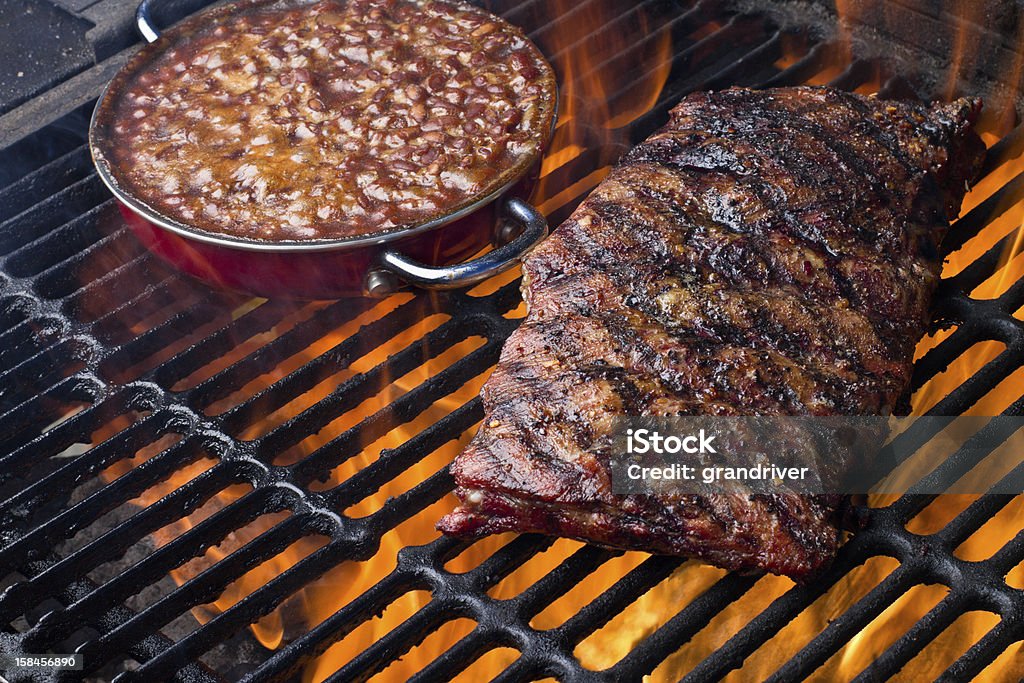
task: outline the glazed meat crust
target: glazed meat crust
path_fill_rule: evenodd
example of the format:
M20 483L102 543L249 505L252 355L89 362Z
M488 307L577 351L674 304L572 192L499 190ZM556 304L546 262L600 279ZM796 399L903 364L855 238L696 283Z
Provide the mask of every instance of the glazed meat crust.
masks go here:
M844 499L837 495L613 495L609 469L609 430L616 415L869 415L890 413L910 382L914 346L924 331L941 264L937 247L983 157L983 146L971 127L981 104L967 100L936 106L889 102L823 88L803 87L760 91L740 89L690 95L673 110L669 124L633 150L561 227L526 259L523 291L530 313L505 346L498 366L482 390L485 415L480 431L452 466L461 505L438 524L444 532L471 537L511 530L567 536L607 546L696 557L731 570L765 570L805 581L830 565L841 539L836 517Z

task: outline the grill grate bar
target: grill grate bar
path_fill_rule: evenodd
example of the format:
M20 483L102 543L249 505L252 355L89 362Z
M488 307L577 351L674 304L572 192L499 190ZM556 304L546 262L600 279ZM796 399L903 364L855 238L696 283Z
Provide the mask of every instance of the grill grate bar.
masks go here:
M415 324L417 312L422 312L421 305L402 307L392 313L364 327L361 334L347 337L331 349L312 359L270 386L254 393L250 398L220 416L228 430L237 431L259 418L278 410L296 397L306 393L336 371L337 367L348 367L351 363L376 349L381 340L389 339ZM410 356L416 351L411 347L406 347L399 362L406 364L415 362ZM368 384L369 380L356 380L361 384ZM402 372L393 376L398 377L406 373ZM340 398L335 391L335 401Z
M989 559L988 563L992 569L992 573L1001 577L1008 573L1011 569L1024 560L1024 531L1018 533L1015 537ZM1011 609L1005 609L1001 615L1005 618L1011 618L1022 613L1021 609L1024 598L1020 592L1003 591L1002 599L1010 599L1008 603L1015 606Z
M289 335L289 339L300 338L289 346L281 344L276 346L264 345L247 355L244 359L254 370L244 377L230 381L231 386L240 386L274 366L302 348L302 332L296 329L313 329L309 321L313 314L300 310L292 314L268 301L260 304L216 330L156 368L153 377L161 386L172 387L178 380L186 378L211 363L211 359L220 359L233 350L240 340L248 340L272 332L279 326L295 320L295 325L281 336ZM337 304L316 312L320 319L337 319L343 308ZM239 367L239 363L234 363L220 372L225 373L231 368ZM307 333L306 338L311 344L317 337ZM364 305L351 307L362 311L369 307Z
M392 357L388 363L379 365L372 370L348 379L314 406L305 410L259 439L260 447L268 452L279 452L297 443L309 434L317 432L346 410L375 395L386 387L392 380L405 375L468 337L468 329L447 324L427 335L423 344L411 346ZM438 380L426 382L367 419L361 433L371 440L387 432L374 427L382 427L388 430L416 415L476 375L479 371L474 361L482 354L493 358L500 350L494 342L490 342L436 376ZM456 383L445 382L458 370ZM424 402L413 406L412 394ZM406 409L414 410L412 414L404 414ZM371 420L380 424L371 426Z
M59 427L39 434L39 427L33 424L33 417L47 425L63 419L65 415L56 413L55 406L65 402L89 402L102 391L102 383L92 377L77 375L64 380L42 392L37 396L0 415L0 447L8 454L0 458L0 482L8 481L19 472L17 458L29 455L22 448L27 442L33 442L41 448L50 446L55 435L63 436L65 442L53 452L60 453L76 441L70 432ZM29 457L20 466L22 473L35 462ZM86 421L76 421L75 425L90 424ZM34 433L24 441L20 441L27 433ZM75 421L78 416L73 416L67 423ZM7 468L13 462L15 467Z
M37 312L37 306L33 299L25 296L13 295L2 295L0 298L0 323L5 327L9 327L27 319L31 314ZM0 278L0 287L7 280Z
M444 652L442 656L430 662L419 671L410 676L407 683L431 683L435 681L450 681L470 667L478 659L493 648L499 636L477 626L469 633ZM506 646L510 644L501 643Z
M984 374L979 372L967 379L955 390L928 411L928 415L951 415L963 413L969 406L974 404L990 391L993 386L1019 368L1021 364L1021 352L1024 351L1018 334L1018 339L1010 339L1011 344L1001 354L984 366Z
M955 330L941 343L928 351L920 360L919 365L924 369L915 369L911 387L911 392L917 391L930 379L941 372L975 343L976 339L971 338L972 331L968 325L963 328L959 327Z
M277 363L298 353L319 339L325 327L331 329L358 316L371 307L365 303L346 307L342 302L323 310L321 318L312 318L302 322L241 360L219 371L188 392L194 404L205 407L223 399L249 382L270 371ZM188 355L180 355L165 365L174 370L176 376L182 376L193 367L195 361L184 362ZM213 343L218 345L228 343L235 332L243 333L236 320L235 327L224 328L222 337L215 337ZM216 346L208 350L206 346L210 338L196 344L194 353L199 354L216 351ZM346 358L345 352L337 346L327 353L334 354L335 362L342 363ZM343 348L350 348L356 342L350 342ZM183 368L177 364L185 362ZM248 315L240 320L246 320Z
M547 551L554 545L555 539L535 534L519 535L504 545L479 565L463 574L470 577L473 588L486 592L538 554ZM429 559L429 573L436 584L435 591L444 590L445 581L452 573L439 571L443 563L448 557L447 551L452 548L469 547L470 543L452 543L453 539L442 537L424 548L433 555ZM452 557L459 553L452 552Z
M133 617L87 644L82 653L88 657L97 657L104 661L136 640L139 633L153 632L187 610L216 599L235 578L284 549L302 534L303 519L292 516L235 551L184 585L157 600ZM157 680L167 680L175 669L167 669L168 662L182 656L182 650L189 648L182 661L191 661L234 633L221 628L230 612L223 613L207 624L205 629L194 631L168 648L164 653L144 664L137 674L155 676ZM216 630L223 636L213 639L201 636L198 643L195 635L205 630ZM231 610L240 610L243 603L239 602ZM238 626L236 631L251 622L246 622ZM130 679L139 680L133 674Z
M1020 173L1003 185L995 192L966 215L955 222L941 246L943 254L947 255L962 248L967 241L976 236L991 221L1001 216L1015 204L1019 199L1024 186L1024 173Z
M155 420L143 420L132 425L104 443L97 446L84 456L72 460L59 471L63 476L50 475L48 485L26 490L10 501L11 506L25 506L36 500L70 495L76 482L82 478L96 476L107 467L123 458L123 452L134 452L156 440ZM61 539L63 535L77 532L99 517L127 500L118 500L116 494L119 487L115 486L97 492L71 509L67 509L35 526L31 531L0 550L0 562L15 564L47 550ZM85 516L87 511L94 517Z
M62 302L62 307L68 316L84 319L92 317L89 312L100 308L99 302L107 292L119 289L117 285L137 277L142 273L150 274L151 282L139 291L132 290L132 296L124 297L118 301L111 310L104 312L91 323L90 328L98 340L107 341L104 328L108 324L119 320L130 311L145 310L153 299L165 292L183 276L176 274L166 274L155 268L152 257L147 254L141 254L126 261L97 278L85 286L67 295Z
M170 549L166 546L155 551L140 562L97 588L63 610L51 612L25 635L28 647L45 648L65 638L77 628L85 624L92 614L102 613L123 602L143 587L159 580L180 563L180 557L175 557L175 551L186 549L201 552L209 540L220 541L212 536L203 537L202 531L214 528L212 523ZM222 482L214 475L201 480L193 480L197 485L189 487L185 494L177 495L164 499L162 509L174 504L186 503L185 509L192 512L207 499L189 500L187 494L210 497L218 492L210 487ZM154 523L154 513L139 512L128 521L131 526L126 532L141 531L145 534L160 529L163 525ZM231 510L233 514L224 515L217 521L232 520L244 520L244 511ZM119 541L110 548L123 550L132 544ZM68 568L66 561L52 566L48 571ZM89 550L94 552L97 548L98 539ZM221 479L230 481L229 477L221 475Z
M55 346L39 351L4 373L4 382L7 386L3 389L1 409L11 409L30 400L35 396L42 393L57 385L81 368L83 364L81 339L66 338Z
M1015 235L1012 233L1006 237L1002 239L977 259L952 278L943 282L942 286L949 294L949 299L954 299L958 296L954 292L969 292L983 283L999 268L1007 248L1012 247ZM972 302L967 305L978 305Z
M5 260L5 271L11 275L21 278L38 276L55 267L59 267L63 260L73 258L83 250L93 246L99 236L90 229L96 222L97 216L114 205L114 199L108 199L35 239L9 253ZM122 233L128 229L122 227Z
M437 428L419 433L397 448L382 452L375 461L354 474L350 478L324 494L324 503L331 509L342 510L378 492L381 487L423 458L423 454L432 452L452 439L452 435L462 434L482 418L482 408L479 399L475 399L453 410L436 423Z
M451 492L455 484L446 465L431 475L424 481L403 494L394 497L392 505L385 506L371 516L368 521L372 524L379 525L386 530L393 529L422 511Z
M557 67L569 55L578 53L580 46L591 44L603 44L614 32L627 30L620 25L648 14L664 14L661 10L663 3L658 0L642 0L636 4L624 5L622 13L610 18L595 31L585 35L548 55L549 62ZM601 6L601 2L581 2L575 4L564 14L560 15L556 20L544 23L540 28L529 33L528 37L539 45L549 45L556 41L558 36L567 34L564 26L578 20L586 22L586 17L581 19L578 15ZM595 74L600 72L600 66L584 73L570 84L562 86L562 90L576 91L582 81L588 78L594 78ZM670 20L675 22L685 16L687 22L693 16L679 15ZM658 23L659 31L665 28L665 23ZM652 39L653 34L645 37L641 42ZM614 56L607 61L618 58Z
M697 29L707 19L694 9L666 20L658 25L658 30L650 32L638 41L630 45L629 49L612 54L562 87L562 91L576 93L587 91L586 84L597 78L599 73L629 73L636 69L638 60L644 49L649 49L666 35L672 36L677 43L685 44L687 35ZM663 66L655 64L653 68L638 75L637 79L625 87L608 95L601 105L609 112L623 111L625 103L635 97L632 83L657 81L656 75ZM703 48L713 42L727 39L731 31L738 30L738 25L731 25L701 41ZM589 36L562 50L553 57L552 62L557 66L564 55L574 53L580 46L591 42ZM617 27L614 22L603 27L597 33L596 40L608 40L612 46ZM699 49L697 44L683 50L681 54L686 56L692 50ZM627 18L639 12L641 8L636 7L629 14L619 18ZM584 107L588 104L584 102L579 105ZM677 68L673 62L671 69ZM613 34L605 37L604 33Z
M942 529L933 536L939 538L947 549L952 550L956 548L979 529L986 522L1009 504L1015 497L1011 495L1001 495L992 494L978 498L973 502ZM1021 464L1002 481L1007 481L1024 473L1024 464Z
M223 308L217 305L216 300L197 298L190 298L185 301L185 306L151 327L115 349L110 358L104 360L104 365L124 369L135 367L194 331L204 327L222 315Z
M635 569L631 571L556 629L560 637L567 643L574 646L586 637L606 624L613 617L635 601L652 587L666 578L684 561L676 557L652 556Z
M1013 430L1007 428L1005 424L997 424L989 423L951 456L909 489L908 495L913 496L922 491L935 490L942 490L939 485L945 481L956 481L971 470L995 448L990 443L1000 443L1012 435ZM986 443L985 439L992 439L992 442ZM939 534L938 538L943 539L943 535ZM954 527L951 533L956 532Z
M169 274L154 266L154 258L146 253L132 258L68 295L61 303L68 314L80 319L101 341L113 343L108 332L113 327L129 327L133 321L153 310L171 304L171 290L175 284L181 282L184 276L179 273ZM111 306L102 307L102 302L111 300L111 292L123 292L125 283L144 272L151 277L145 286L130 290L132 295L127 297L118 296ZM98 316L93 315L92 311L100 311Z
M493 363L500 352L500 342L488 341L485 345L470 353L461 361L445 369L427 381L419 385L394 402L379 410L316 451L293 468L292 473L296 480L306 482L315 477L317 472L324 472L354 455L361 446L360 438L368 439L370 444L397 426L414 418L439 399L478 375L486 363Z
M835 43L825 42L818 42L804 56L763 83L763 87L777 87L795 84L804 83L823 69L829 57L835 50Z
M219 466L210 470L129 519L118 530L111 530L19 586L25 586L0 598L0 609L15 613L28 607L31 601L38 601L61 583L71 581L77 573L90 571L110 559L111 554L120 554L147 535L165 526L166 512L176 506L186 514L193 512L215 494L232 483L238 483L240 477L227 466ZM76 613L93 609L104 603L108 608L124 600L123 596L112 601L104 596L113 594L115 583L132 584L127 573L116 577L96 591L83 598L81 605L70 607L65 612L65 619L72 619ZM150 575L150 580L158 580L163 574ZM130 571L137 572L143 571L138 564ZM58 633L56 637L64 637L66 633Z
M951 593L912 626L906 633L883 652L855 678L853 683L868 683L880 680L887 680L896 674L912 659L916 656L963 613L965 606L964 601L955 593Z
M718 581L691 601L667 622L642 641L611 669L613 674L631 672L635 674L652 671L665 658L665 654L677 651L705 627L724 607L740 599L762 577L754 575L750 576L730 576Z
M776 683L807 677L823 664L854 636L858 633L916 584L914 572L903 565L883 580L849 609L827 625L823 631L786 662L767 679L772 683ZM794 618L814 600L805 600L799 610L789 611L789 619ZM743 657L749 655L753 650L748 648ZM694 680L701 680L698 675ZM763 643L757 643L757 648Z
M69 221L80 217L85 212L104 202L110 201L109 194L95 175L89 175L30 208L0 224L0 254L6 254L35 240L45 238L48 233Z
M87 264L101 252L115 253L128 251L132 245L130 233L125 227L110 234L90 237L91 243L84 246L83 248L38 272L35 277L36 289L42 296L51 299L61 298L60 291L69 293L80 291L80 281L83 274L76 270ZM140 253L135 259L143 258Z
M553 678L557 676L556 680L567 683L567 673L568 667L559 668L554 661L541 661L537 657L529 658L523 657L518 659L492 679L491 683L503 683L527 681L540 679L544 677ZM593 672L592 680L596 682L602 678L601 673ZM555 674L544 674L544 668L558 672Z
M845 90L852 90L861 85L871 77L872 69L874 65L871 61L864 59L856 59L849 64L842 72L828 83L829 87Z
M0 334L0 376L31 358L39 349L41 341L45 340L60 341L61 333L65 331L62 321L58 318L47 316L22 321ZM41 334L45 329L50 331Z
M141 637L127 652L138 661L144 661L153 657L162 652L171 645L171 640L158 632ZM133 615L132 611L123 606L118 606L106 614L95 616L89 625L101 632L115 628ZM207 666L197 662L187 662L179 672L179 680L183 683L210 683L217 680ZM69 585L58 597L66 603L73 603L79 596L89 593L97 587L90 579L80 579ZM71 674L74 676L85 675L97 669L104 663L94 658L84 658L84 671L80 674ZM30 566L31 569L42 570L48 562L37 562Z
M341 541L336 541L311 554L286 571L272 579L227 610L216 616L205 625L177 642L162 653L144 663L135 673L116 678L115 682L150 679L166 680L180 667L180 662L193 660L214 646L274 610L285 600L311 581L321 576L336 565L339 557L352 558L355 545ZM197 604L214 599L227 584L239 575L238 569L251 567L243 564L235 556L248 557L247 545L229 556L190 583L194 583L210 574L208 590ZM189 583L163 599L171 603L168 611L186 602L179 597L178 602L170 600L180 592L190 589ZM260 558L267 559L277 553L261 553ZM158 602L148 609L153 609L162 603ZM278 546L277 551L283 550L285 546ZM274 530L259 537L269 536Z
M672 60L669 77L657 104L635 121L630 127L636 132L631 138L637 143L667 119L669 109L685 95L702 88L706 82L738 59L742 59L750 49L755 49L760 45L756 41L762 37L756 29L763 25L760 21L733 16L722 27L675 54ZM711 63L703 64L703 59L709 55L714 56ZM650 78L653 73L649 72L645 77Z
M961 680L973 680L998 656L1015 644L1019 644L1022 639L1020 633L1024 632L1019 615L1023 612L1019 609L1005 618L970 648L947 669L943 675L943 679L956 681Z
M984 163L980 173L980 177L985 177L991 174L998 168L1009 161L1019 156L1024 149L1024 125L1018 124L1006 135L1001 138L988 149Z
M136 449L150 444L168 432L159 425L160 418L153 417L139 422L113 438L111 447L102 444L69 462L3 503L3 510L9 510L13 507L29 505L33 502L57 500L71 495L74 485L67 482L84 481L97 475L111 465L124 458L113 449L122 448ZM145 482L152 469L166 465L172 467L175 461L172 457L162 454L153 459L153 464L148 463L125 475L125 479L112 489L96 491L65 512L69 518L75 518L79 524L87 525L111 509L101 506L126 502L132 497L146 488L126 489L131 496L120 499L114 497L120 487L133 486L136 479Z
M110 398L94 405L93 410L83 411L73 415L57 426L36 436L17 448L11 448L7 454L0 459L0 482L7 481L18 475L26 474L37 462L39 453L60 453L75 443L80 434L91 434L104 423L128 411L130 390L116 391ZM50 396L40 395L0 417L0 433L10 434L18 423L15 419L23 412L43 413L53 423L60 417L40 410L44 398L61 398L59 392L67 390L67 400L79 400L89 403L103 392L102 384L96 382L90 386L81 386L81 377L72 377L52 388ZM0 503L0 511L10 512L10 507L25 502L20 500L20 494L15 494L11 500ZM70 490L74 483L63 482L64 490ZM66 463L66 467L74 468L77 459ZM13 424L4 424L4 418L10 419ZM78 471L71 469L67 472L72 475Z
M1006 291L998 300L999 304L1006 315L1011 318L1011 324L1016 325L1014 312L1024 305L1024 281L1018 280L1017 282L1008 287Z
M905 524L922 510L936 498L936 494L906 493L895 502L882 510L875 513L881 515L891 515L897 525ZM964 520L970 519L976 513L969 508L962 513L963 519L958 515L951 524L948 533L951 539L955 539L962 529L961 524L965 524ZM1024 399L1020 399L1003 413L1007 415L1020 415L1024 405ZM996 486L1000 486L1018 477L1020 468L1018 467L1004 478L1003 482ZM987 502L977 502L971 505L986 506L992 503ZM985 429L990 433L994 431L989 424ZM983 501L993 494L989 494L979 499Z
M407 592L427 587L425 580L400 571L404 550L399 553L400 567L354 599L347 605L271 656L262 666L259 674L254 673L244 679L243 683L256 683L263 680L287 680L297 673L302 666L324 653L332 645L339 641L362 624L383 612L385 608Z
M592 574L610 559L622 554L590 546L584 546L573 553L552 570L540 581L534 583L513 599L514 609L526 621L538 614L564 595L580 581Z
M8 186L0 190L0 222L5 221L91 174L93 171L87 147L83 145L65 154Z
M325 683L350 683L367 680L375 674L385 670L389 665L423 641L429 634L454 617L460 616L460 610L454 603L455 596L451 596L453 604L444 609L438 607L438 602L432 601L364 650L330 676L325 679Z
M765 76L771 73L769 65L779 57L782 41L782 31L775 31L768 39L706 80L700 89L715 90L725 88L731 85L752 85L763 80Z
M292 673L306 660L310 652L319 654L371 616L383 612L385 606L409 590L426 589L432 584L434 596L449 595L454 598L470 594L466 589L459 589L467 582L456 576L457 586L451 586L452 575L439 573L439 564L469 545L465 543L445 536L427 546L403 549L399 553L399 567L347 606L327 619L293 644L271 658L266 665L269 671L280 673ZM522 535L508 543L468 574L468 583L478 590L486 590L553 543L553 539L534 535ZM337 674L339 680L348 680L349 669L341 669Z

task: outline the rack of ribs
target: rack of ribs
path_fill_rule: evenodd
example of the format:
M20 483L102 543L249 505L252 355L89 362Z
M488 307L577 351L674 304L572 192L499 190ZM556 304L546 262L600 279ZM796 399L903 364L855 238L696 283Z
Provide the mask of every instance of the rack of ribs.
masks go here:
M630 152L577 209L524 263L523 293L530 312L504 347L500 361L481 392L485 413L479 432L452 465L460 505L437 525L443 532L473 538L504 531L542 532L611 547L698 558L730 570L763 570L806 581L831 564L840 543L844 495L753 494L617 495L611 491L609 436L617 416L888 415L909 386L915 344L924 333L941 264L938 246L981 164L985 148L972 128L981 103L970 99L935 105L889 101L824 88L799 87L768 90L735 89L689 95L673 110L668 124Z

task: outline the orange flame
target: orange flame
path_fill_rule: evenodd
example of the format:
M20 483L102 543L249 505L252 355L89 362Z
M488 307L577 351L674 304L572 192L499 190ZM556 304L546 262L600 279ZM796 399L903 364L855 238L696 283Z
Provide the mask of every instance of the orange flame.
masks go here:
M651 17L644 11L636 12L636 25L625 26L612 20L622 14L622 8L611 2L576 3L571 0L553 0L545 5L547 24L572 27L545 37L540 46L551 59L559 78L560 113L550 152L545 158L537 194L541 199L539 209L547 215L575 198L583 196L603 179L628 140L628 125L655 106L671 69L671 35L663 28L651 30ZM593 164L594 171L568 188L556 184L561 180L553 172L574 160L585 150L598 150L600 154Z

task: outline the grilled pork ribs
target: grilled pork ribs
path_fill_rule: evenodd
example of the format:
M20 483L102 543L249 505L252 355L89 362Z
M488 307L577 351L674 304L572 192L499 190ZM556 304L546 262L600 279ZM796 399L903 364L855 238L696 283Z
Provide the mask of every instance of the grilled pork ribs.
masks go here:
M669 124L632 150L582 204L525 262L523 290L530 314L505 345L500 362L481 392L486 413L478 433L452 466L461 505L438 523L440 530L468 538L506 531L548 533L614 547L694 557L731 570L766 570L805 582L830 564L841 540L837 519L843 496L781 494L613 495L607 451L612 418L622 415L886 415L909 385L914 347L924 331L941 265L937 247L982 161L984 146L971 128L981 103L965 100L937 106L887 101L824 88L800 87L758 91L739 89L689 95L672 112Z

